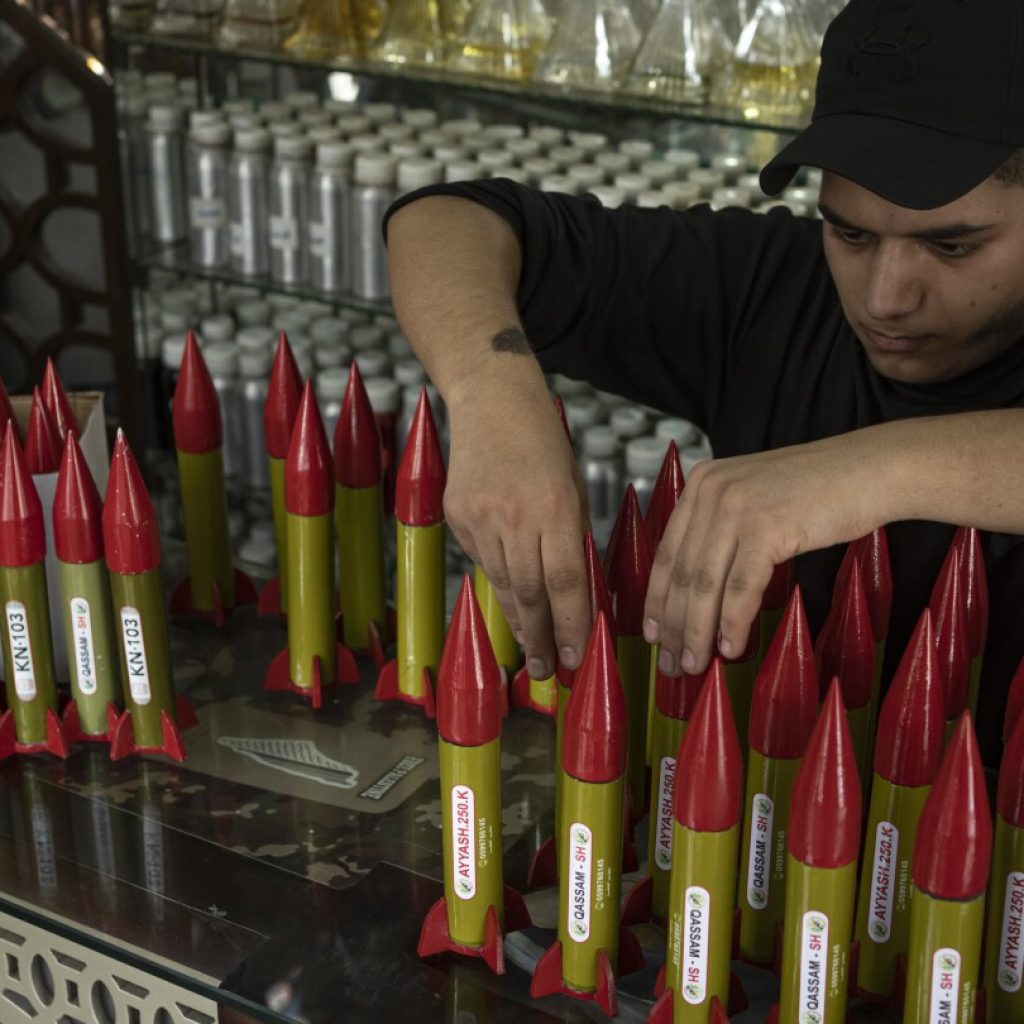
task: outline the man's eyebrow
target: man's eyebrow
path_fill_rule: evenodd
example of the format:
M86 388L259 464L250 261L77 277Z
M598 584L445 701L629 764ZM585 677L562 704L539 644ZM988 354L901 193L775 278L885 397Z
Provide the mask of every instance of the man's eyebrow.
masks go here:
M958 239L982 233L991 229L994 224L974 224L959 222L915 232L908 236L915 239L944 241ZM845 230L873 234L868 230L852 224L847 221L826 205L820 203L819 210L823 218L832 225Z

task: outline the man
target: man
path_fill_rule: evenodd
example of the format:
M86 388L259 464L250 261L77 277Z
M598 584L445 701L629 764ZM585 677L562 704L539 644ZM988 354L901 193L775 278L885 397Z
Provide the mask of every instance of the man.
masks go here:
M524 646L531 675L544 678L557 656L571 668L579 663L589 620L581 546L581 503L574 486L572 459L546 390L541 370L564 373L693 420L709 433L716 459L694 470L656 556L646 606L645 636L661 643L664 670L699 672L717 647L725 656L741 651L774 565L794 556L814 629L825 616L842 544L887 523L896 589L888 658L894 665L928 596L956 523L983 529L993 607L979 718L990 762L995 760L1006 688L1024 647L1024 355L1024 48L1024 10L1019 0L853 0L825 35L813 123L761 172L764 190L777 194L802 164L822 168L821 225L777 209L763 217L740 210L603 210L593 199L546 195L497 180L440 187L409 196L393 210L388 226L393 295L399 320L449 407L452 447L445 509L457 538L490 578Z

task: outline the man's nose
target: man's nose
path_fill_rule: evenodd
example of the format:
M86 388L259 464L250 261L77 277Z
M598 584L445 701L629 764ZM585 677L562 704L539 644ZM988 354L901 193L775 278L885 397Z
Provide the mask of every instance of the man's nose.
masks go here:
M874 256L864 298L865 311L877 324L900 318L916 311L922 303L924 295L923 282L917 260L910 248L900 243L894 244L882 243Z

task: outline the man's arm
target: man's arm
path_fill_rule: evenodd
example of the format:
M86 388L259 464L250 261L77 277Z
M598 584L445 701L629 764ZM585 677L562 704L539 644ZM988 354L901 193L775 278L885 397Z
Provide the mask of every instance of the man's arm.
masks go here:
M517 637L525 644L528 670L534 678L547 678L555 669L555 646L567 667L577 667L591 626L583 553L581 500L575 484L573 458L538 364L524 335L515 301L522 261L517 236L502 217L473 202L448 196L429 196L399 209L388 224L389 266L395 311L407 337L448 406L452 442L444 507L447 520L463 548L486 573Z
M793 556L858 538L887 523L899 520L925 520L1024 535L1024 409L1009 409L894 421L811 443L753 455L701 463L693 471L656 554L645 611L645 635L649 641L662 643L661 668L671 674L703 671L716 645L726 658L742 651L774 566Z

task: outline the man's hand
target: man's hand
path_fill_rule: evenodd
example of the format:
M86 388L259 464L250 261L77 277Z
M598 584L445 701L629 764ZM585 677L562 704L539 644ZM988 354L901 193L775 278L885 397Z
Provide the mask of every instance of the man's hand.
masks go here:
M775 566L798 554L861 537L886 521L886 486L875 435L861 431L838 437L754 455L701 463L693 470L656 553L645 608L645 638L662 644L659 665L666 674L702 672L717 648L724 657L736 657L745 649L748 633L759 612L762 596Z
M451 446L445 501L446 519L463 549L485 572L519 642L525 647L527 669L532 678L545 679L555 670L555 656L568 668L577 668L589 633L591 616L583 551L584 512L571 449L543 379L532 360L521 369L514 361L499 381L483 375L450 399Z

